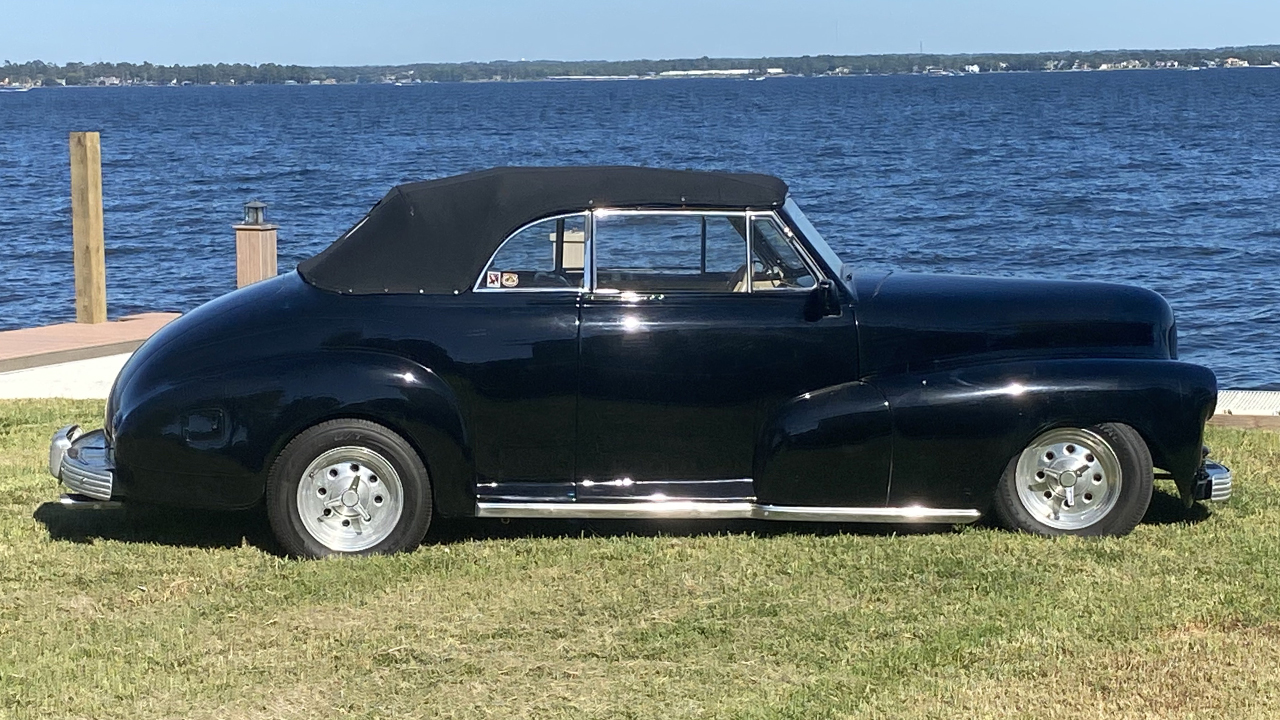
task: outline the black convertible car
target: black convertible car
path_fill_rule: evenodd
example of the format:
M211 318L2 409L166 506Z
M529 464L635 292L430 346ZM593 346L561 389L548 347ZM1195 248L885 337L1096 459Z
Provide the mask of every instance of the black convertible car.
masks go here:
M72 492L64 502L130 501L207 508L245 508L264 502L279 542L297 556L399 551L422 541L434 516L602 518L749 518L811 521L966 524L990 513L1007 527L1044 534L1124 534L1141 520L1151 498L1154 466L1175 479L1185 503L1229 497L1231 472L1204 458L1203 428L1216 403L1216 377L1206 368L1177 361L1175 324L1169 305L1153 291L1106 283L857 273L824 242L776 178L758 175L600 167L498 169L396 187L347 233L292 272L221 297L172 322L137 351L115 381L100 432L67 427L52 439L50 469Z

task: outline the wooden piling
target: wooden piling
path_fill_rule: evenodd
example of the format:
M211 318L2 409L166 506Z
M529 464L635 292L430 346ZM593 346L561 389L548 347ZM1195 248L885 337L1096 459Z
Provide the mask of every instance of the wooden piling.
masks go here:
M81 323L101 323L107 321L100 139L99 132L71 132L69 141L70 153L76 322Z
M236 252L237 288L277 276L277 225L264 224L241 224L233 226L236 232Z

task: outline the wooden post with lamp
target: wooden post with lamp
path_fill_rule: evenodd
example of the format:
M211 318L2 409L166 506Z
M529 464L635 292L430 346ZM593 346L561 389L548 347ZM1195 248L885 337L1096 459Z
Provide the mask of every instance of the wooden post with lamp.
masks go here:
M277 272L277 225L266 223L265 218L266 203L252 201L244 204L244 218L242 223L233 226L236 232L236 253L237 287L244 287L250 284L276 276Z

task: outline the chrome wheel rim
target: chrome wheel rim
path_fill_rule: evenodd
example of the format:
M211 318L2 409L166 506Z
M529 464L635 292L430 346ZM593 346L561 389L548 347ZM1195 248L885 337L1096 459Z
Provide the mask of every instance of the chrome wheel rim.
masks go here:
M1063 428L1049 431L1036 438L1021 454L1017 463L1015 479L1019 498L1024 508L1038 521L1054 529L1077 530L1089 527L1103 519L1118 502L1123 480L1119 458L1106 440L1092 431L1076 428Z
M312 461L304 472L297 489L297 507L302 524L313 538L327 548L339 552L358 552L372 548L387 538L394 530L403 511L404 501L401 481L392 464L379 453L364 447L340 447L326 451Z

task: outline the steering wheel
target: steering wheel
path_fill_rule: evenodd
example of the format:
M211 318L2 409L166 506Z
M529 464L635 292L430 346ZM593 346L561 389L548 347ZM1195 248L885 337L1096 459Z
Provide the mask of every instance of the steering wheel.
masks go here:
M533 279L535 285L544 287L548 284L556 285L564 287L571 287L572 285L568 278L555 273L538 271L540 272L535 272Z

